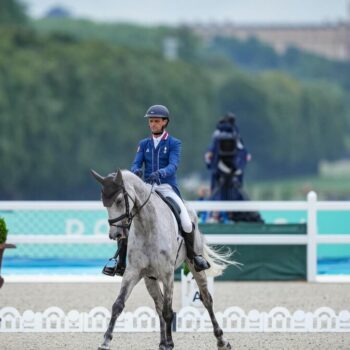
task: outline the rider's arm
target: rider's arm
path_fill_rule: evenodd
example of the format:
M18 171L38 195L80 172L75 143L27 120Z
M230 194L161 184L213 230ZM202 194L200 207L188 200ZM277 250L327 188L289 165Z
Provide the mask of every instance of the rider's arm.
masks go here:
M142 169L143 164L144 160L144 152L143 150L144 146L142 142L143 141L141 141L138 146L136 154L133 162L131 167L131 171L134 172L138 170L138 169Z
M166 167L159 169L159 172L161 176L161 178L166 178L175 174L178 167L180 158L181 150L181 141L176 139L171 141L170 142L169 147L170 145L169 154L169 163Z

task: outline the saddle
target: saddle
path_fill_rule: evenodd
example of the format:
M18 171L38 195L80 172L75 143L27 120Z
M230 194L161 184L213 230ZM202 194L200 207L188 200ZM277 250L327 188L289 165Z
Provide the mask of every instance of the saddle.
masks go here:
M183 232L181 221L180 217L181 209L177 203L170 197L166 197L156 190L155 191L158 195L169 207L173 213L177 222L180 232Z

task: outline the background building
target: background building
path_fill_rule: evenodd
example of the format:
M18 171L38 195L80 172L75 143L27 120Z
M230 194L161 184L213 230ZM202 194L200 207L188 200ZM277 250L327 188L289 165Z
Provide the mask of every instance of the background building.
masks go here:
M350 60L350 21L335 23L327 23L316 25L310 25L306 24L300 25L237 25L233 23L215 24L197 24L192 27L196 33L208 40L216 36L234 37L243 40L253 37L272 46L278 53L284 53L288 47L294 47L332 59L341 60Z

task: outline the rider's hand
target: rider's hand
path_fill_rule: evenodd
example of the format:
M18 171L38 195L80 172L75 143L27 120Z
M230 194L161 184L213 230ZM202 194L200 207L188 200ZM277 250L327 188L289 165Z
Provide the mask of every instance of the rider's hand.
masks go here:
M232 184L234 188L241 188L242 186L241 180L236 176L235 175L232 179Z
M209 165L211 164L213 157L213 153L209 151L207 152L206 152L204 157L205 161L206 164Z
M160 172L158 171L154 171L156 172L151 173L148 179L148 182L152 184L154 183L159 184L160 182L160 177L161 179Z
M140 178L142 178L143 174L143 173L142 169L136 169L134 172L134 174Z

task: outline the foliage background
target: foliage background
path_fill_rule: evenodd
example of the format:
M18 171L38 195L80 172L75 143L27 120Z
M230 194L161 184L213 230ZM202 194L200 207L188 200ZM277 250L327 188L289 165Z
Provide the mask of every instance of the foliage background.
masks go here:
M204 42L193 34L189 28L143 27L126 24L100 24L82 20L64 19L29 20L24 10L16 1L0 0L0 161L2 172L0 187L0 199L96 199L96 187L90 177L89 169L93 168L104 174L119 168L129 168L139 140L149 134L143 115L148 106L159 103L167 105L172 113L169 131L183 141L183 154L179 175L183 180L194 173L204 179L208 175L202 158L217 121L226 111L236 112L241 133L254 160L248 165L247 176L250 181L289 179L317 176L319 163L323 160L333 161L349 156L350 98L350 62L334 62L290 48L284 55L279 55L269 47L253 39L241 42L234 39L216 38L210 42ZM164 41L170 38L178 42L178 58L169 60L164 51Z

